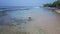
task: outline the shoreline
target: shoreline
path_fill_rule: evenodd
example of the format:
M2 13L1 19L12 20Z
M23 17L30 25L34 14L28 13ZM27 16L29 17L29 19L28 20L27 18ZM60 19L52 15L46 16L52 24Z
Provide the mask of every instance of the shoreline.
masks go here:
M56 13L60 13L60 9L59 9L55 7L47 7L50 9L56 12Z
M60 14L60 9L55 9L54 11Z

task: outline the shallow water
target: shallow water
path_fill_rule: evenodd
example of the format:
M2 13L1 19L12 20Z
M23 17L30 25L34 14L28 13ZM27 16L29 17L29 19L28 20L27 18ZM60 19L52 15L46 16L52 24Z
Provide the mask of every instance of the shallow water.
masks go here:
M17 22L12 24L15 24L18 29L20 26L21 28L22 33L23 32L27 32L27 34L59 34L60 32L60 24L59 26L60 22L60 14L57 13L52 10L46 8L42 8L38 7L39 8L34 7L28 10L20 10L22 11L19 10L15 11L7 12L8 15L7 16L13 19L16 19L14 22ZM27 21L30 19L27 17L31 17L32 20L31 21ZM16 23L17 23L19 24L17 26ZM22 19L22 20L21 21L21 19ZM18 21L16 21L16 20L17 20Z

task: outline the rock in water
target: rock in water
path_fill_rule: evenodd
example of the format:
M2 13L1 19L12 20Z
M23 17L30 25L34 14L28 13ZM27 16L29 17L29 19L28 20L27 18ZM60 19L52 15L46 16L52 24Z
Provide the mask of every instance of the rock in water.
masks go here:
M28 17L28 21L31 21L32 20L31 17Z

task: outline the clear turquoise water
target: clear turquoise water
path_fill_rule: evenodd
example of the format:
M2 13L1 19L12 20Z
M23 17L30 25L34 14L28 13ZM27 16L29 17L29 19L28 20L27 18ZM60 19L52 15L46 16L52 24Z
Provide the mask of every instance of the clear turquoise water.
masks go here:
M18 18L23 17L23 18L26 17L34 15L32 14L37 14L45 16L56 16L56 12L55 14L52 10L45 8L41 8L37 7L39 8L32 7L34 8L30 8L29 10L21 10L20 12L20 10L9 12L7 12L9 16L13 17L11 18L15 18L20 19Z

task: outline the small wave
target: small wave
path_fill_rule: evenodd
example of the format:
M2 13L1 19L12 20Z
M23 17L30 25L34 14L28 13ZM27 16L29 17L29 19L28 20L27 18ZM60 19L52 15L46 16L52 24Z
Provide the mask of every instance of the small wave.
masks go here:
M0 11L11 11L22 10L29 10L31 8L10 8L12 9L6 8L0 8Z

